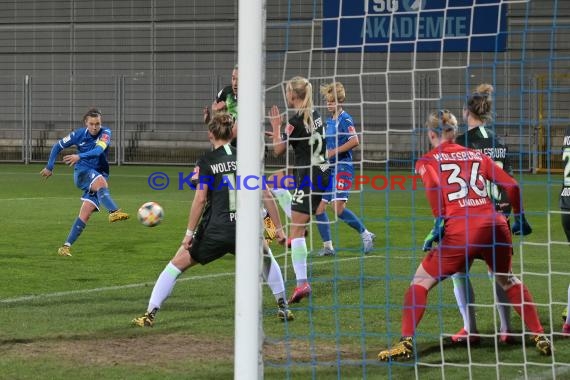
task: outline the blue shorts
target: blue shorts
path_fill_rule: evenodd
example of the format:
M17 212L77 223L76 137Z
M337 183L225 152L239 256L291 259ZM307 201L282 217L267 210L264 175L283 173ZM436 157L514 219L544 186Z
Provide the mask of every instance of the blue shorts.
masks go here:
M92 204L96 207L96 211L99 211L99 207L100 203L97 194L94 192L84 192L80 199L85 202L88 202Z
M86 201L92 203L99 211L99 200L96 193L91 191L90 190L91 185L95 179L101 176L106 180L108 179L108 174L99 172L93 169L89 168L78 168L76 167L74 171L74 181L76 186L80 189L84 191L83 195L81 196L81 200Z
M323 195L322 200L328 203L339 200L348 201L349 191L352 185L354 178L354 168L351 162L350 164L340 162L330 168L335 168L331 172L331 176L330 180L332 192L327 193Z

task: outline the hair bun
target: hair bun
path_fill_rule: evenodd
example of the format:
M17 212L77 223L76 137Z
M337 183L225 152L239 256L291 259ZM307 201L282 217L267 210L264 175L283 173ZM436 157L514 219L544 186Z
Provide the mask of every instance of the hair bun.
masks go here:
M478 85L475 92L485 96L490 96L492 95L494 91L494 87L490 84L486 83L481 83L483 84Z

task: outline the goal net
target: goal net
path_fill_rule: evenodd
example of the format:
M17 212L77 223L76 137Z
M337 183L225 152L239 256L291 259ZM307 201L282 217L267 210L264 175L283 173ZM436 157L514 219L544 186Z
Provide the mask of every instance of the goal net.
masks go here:
M275 103L291 117L291 109L286 109L285 83L297 74L311 80L315 107L326 120L330 115L318 88L323 84L340 81L347 91L343 109L353 117L360 144L353 154L355 176L361 176L362 186L352 186L347 205L376 237L373 251L364 255L361 236L328 208L335 256L318 256L318 252L323 246L316 219L312 220L307 238L309 278L314 293L291 307L297 319L282 326L265 325L265 374L294 378L518 378L570 378L570 343L561 337L561 314L566 305L570 278L569 249L560 222L558 198L562 181L564 127L569 126L568 22L570 5L563 1L487 0L382 0L357 1L339 0L291 0L268 6L266 36L266 109ZM481 344L453 346L449 339L464 325L454 297L452 281L444 281L430 292L425 315L416 332L416 351L412 360L386 363L377 361L377 352L396 343L400 336L403 296L423 256L422 243L434 223L420 182L413 182L415 160L429 150L424 122L431 111L448 108L461 121L465 100L480 82L494 85L494 131L508 146L515 177L521 185L527 216L535 232L525 238L514 237L513 271L532 291L546 335L553 340L555 351L551 357L540 356L529 339L531 334L514 311L510 318L515 344L505 346L499 339L500 326L493 286L483 262L475 261L470 276L476 295L474 302ZM281 258L290 294L295 284L289 249ZM269 159L266 163L293 168L293 160L279 161Z

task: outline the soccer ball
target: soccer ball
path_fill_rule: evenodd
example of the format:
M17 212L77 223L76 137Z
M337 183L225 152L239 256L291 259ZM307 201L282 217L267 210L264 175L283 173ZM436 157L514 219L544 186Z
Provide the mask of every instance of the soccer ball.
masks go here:
M162 207L158 203L150 201L152 202L147 202L142 205L139 209L137 214L140 222L145 226L149 227L153 227L159 224L162 220L164 216L164 212Z

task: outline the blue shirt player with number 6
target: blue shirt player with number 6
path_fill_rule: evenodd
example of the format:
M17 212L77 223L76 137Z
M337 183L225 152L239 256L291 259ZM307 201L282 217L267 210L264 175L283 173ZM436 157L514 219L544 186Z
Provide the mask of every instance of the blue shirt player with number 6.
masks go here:
M78 153L63 156L63 161L70 166L74 166L74 181L76 186L84 192L81 198L83 202L79 214L73 225L65 242L58 250L59 256L71 256L71 246L77 239L84 229L92 213L99 210L100 203L109 211L109 222L111 223L129 218L128 214L121 211L111 196L108 187L109 165L107 159L111 136L111 129L102 126L101 113L98 109L92 108L87 111L83 118L84 126L75 130L57 142L53 145L47 165L40 173L43 177L48 178L53 174L54 166L57 156L63 149L76 146Z
M343 109L346 93L343 84L339 82L334 82L321 86L321 92L327 104L327 109L331 114L326 123L325 137L328 161L331 165L330 183L332 191L324 195L315 215L318 222L317 226L323 242L323 248L318 252L318 256L333 256L335 253L332 242L330 228L330 223L326 211L327 204L332 203L335 214L352 228L359 233L362 241L363 253L368 255L373 249L374 234L367 230L363 223L350 209L345 207L348 200L350 184L353 182L354 172L352 149L360 145L352 117Z

